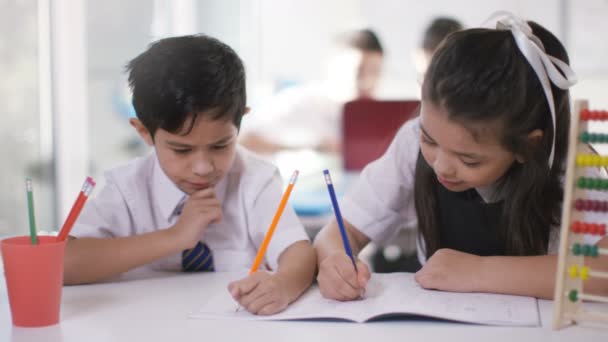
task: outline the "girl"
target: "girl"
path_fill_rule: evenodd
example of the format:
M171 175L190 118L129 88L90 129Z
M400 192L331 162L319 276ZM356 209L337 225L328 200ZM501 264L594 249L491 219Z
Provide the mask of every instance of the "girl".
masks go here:
M357 184L342 204L342 210L352 247L358 252L371 240L383 245L396 235L401 227L415 224L419 227L418 256L424 266L414 277L425 288L453 291L492 292L549 298L553 296L556 267L556 255L557 250L567 144L570 108L567 88L575 82L564 47L551 33L536 23L523 21L507 13L500 13L491 20L493 29L472 29L452 33L434 55L423 82L420 116L402 127L384 156L364 169ZM335 220L323 228L315 242L319 263L318 283L323 296L339 300L352 300L362 295L370 275L367 266L358 261L357 272L344 252ZM608 292L606 284L589 281L589 287ZM608 245L605 238L599 243Z

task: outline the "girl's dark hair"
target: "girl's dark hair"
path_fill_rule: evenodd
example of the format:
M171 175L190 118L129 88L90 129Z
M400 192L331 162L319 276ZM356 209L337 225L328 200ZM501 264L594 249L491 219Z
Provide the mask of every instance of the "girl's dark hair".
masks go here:
M510 30L470 29L452 33L434 55L424 79L421 100L440 108L449 115L449 119L461 123L475 134L473 123L498 123L502 129L498 139L506 149L525 158L523 163L515 162L497 184L497 196L504 199L502 219L498 227L507 255L538 255L547 253L549 235L551 227L559 224L563 193L562 180L568 140L570 106L568 91L552 86L556 115L556 136L553 166L549 169L548 161L552 143L553 131L550 109L538 77L518 48ZM415 187L415 204L420 232L426 248L426 256L430 257L440 246L436 182L434 172L420 155L416 166ZM542 42L547 54L569 63L567 53L559 40L543 27L533 22L528 22L534 33ZM531 143L527 134L538 128L544 132L540 143Z
M246 104L245 71L242 61L230 47L216 39L205 35L192 35L162 39L151 44L148 49L128 63L129 83L133 93L132 102L138 117L153 137L159 127L171 133L180 132L188 118L192 118L185 134L189 133L194 125L200 112L212 110L212 119L221 119L230 120L239 128Z

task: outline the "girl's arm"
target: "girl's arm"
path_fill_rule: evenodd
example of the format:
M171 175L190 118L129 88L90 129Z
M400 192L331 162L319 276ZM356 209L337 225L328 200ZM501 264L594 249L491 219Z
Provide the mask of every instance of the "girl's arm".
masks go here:
M344 247L338 225L335 219L332 219L318 234L315 239L314 244L318 257L318 262L320 263L328 256L337 252L344 253ZM346 220L344 218L343 222L349 239L349 241L353 254L356 255L370 242L369 238L362 233Z
M429 288L449 291L470 292L486 292L519 295L530 296L547 299L553 299L556 279L557 255L533 256L520 257L504 256L481 257L470 254L448 249L441 249L436 252L416 275L416 280L425 288ZM591 293L599 295L608 295L608 280L590 278L585 284L585 291ZM608 263L602 258L585 258L586 263L592 270L603 271L608 271ZM604 237L597 245L601 248L608 248L608 238Z

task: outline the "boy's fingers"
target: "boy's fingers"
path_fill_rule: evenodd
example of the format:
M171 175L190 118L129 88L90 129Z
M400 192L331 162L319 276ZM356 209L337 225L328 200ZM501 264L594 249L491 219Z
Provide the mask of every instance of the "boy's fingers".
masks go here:
M258 286L259 282L256 278L248 277L239 281L235 282L235 286L236 286L241 297L246 295L250 293L252 291Z
M242 302L241 304L250 312L256 314L264 307L269 304L272 303L273 299L273 294L269 293L265 293L259 294L256 293L257 297L249 302L247 303ZM254 296L249 296L252 297Z
M238 299L240 296L240 294L238 286L236 283L237 282L231 282L228 286L227 288L229 292L234 299Z
M209 187L204 189L198 190L194 192L190 195L190 198L202 198L211 197L211 196L215 197L215 190L213 187Z
M260 309L257 314L260 315L271 315L280 312L283 308L277 303L279 302L271 302Z

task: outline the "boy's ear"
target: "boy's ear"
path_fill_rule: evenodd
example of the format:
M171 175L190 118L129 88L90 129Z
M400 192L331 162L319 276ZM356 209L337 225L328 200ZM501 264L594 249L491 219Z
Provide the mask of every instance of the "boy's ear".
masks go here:
M146 143L147 145L152 146L154 145L153 137L151 135L149 131L138 118L130 118L129 122L135 129L140 136Z
M539 129L536 129L529 133L527 138L529 146L530 145L535 145L540 144L543 136L543 131ZM522 163L525 161L522 155L516 154L515 157L518 162Z

